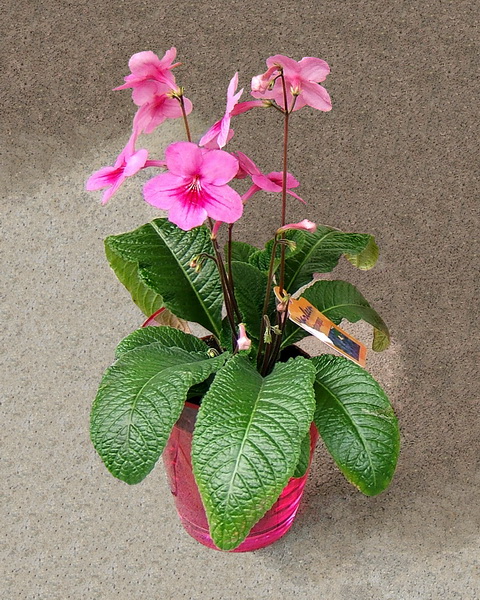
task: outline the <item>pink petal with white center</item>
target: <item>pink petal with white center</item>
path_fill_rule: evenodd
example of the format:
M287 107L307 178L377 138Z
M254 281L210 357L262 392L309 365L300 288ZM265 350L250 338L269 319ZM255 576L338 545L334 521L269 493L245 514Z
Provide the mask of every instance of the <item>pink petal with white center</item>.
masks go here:
M201 166L203 162L203 157L201 149L195 144L190 142L176 142L167 147L165 154L168 169L174 174L184 177L193 177L199 174Z
M125 177L129 177L135 174L144 167L148 157L148 150L144 149L140 149L131 156L127 158L125 167L123 172Z
M308 105L316 109L323 111L330 111L332 108L331 100L327 91L320 85L316 83L304 82L302 88L301 96Z
M304 57L299 62L301 78L313 82L320 82L325 80L330 71L330 67L324 60L312 57Z
M217 185L204 184L202 187L202 199L201 204L206 210L209 216L215 220L230 223L237 221L242 216L243 208L243 203L239 194L228 185L216 186Z
M157 208L168 210L178 201L184 197L184 192L186 185L185 180L181 177L168 173L162 173L147 181L143 188L143 193L145 201Z
M200 167L199 173L201 177L202 184L207 183L219 186L226 184L234 178L238 171L238 161L234 156L223 150L212 150L203 154L203 161Z
M169 211L168 216L168 220L172 222L182 229L188 231L203 224L208 215L204 207L191 202L176 202Z

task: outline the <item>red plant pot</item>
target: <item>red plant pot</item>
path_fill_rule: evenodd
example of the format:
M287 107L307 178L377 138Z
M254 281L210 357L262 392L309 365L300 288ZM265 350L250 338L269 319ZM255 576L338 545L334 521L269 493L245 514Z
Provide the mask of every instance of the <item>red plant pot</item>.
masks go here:
M179 419L174 427L163 453L163 458L171 490L174 497L177 511L185 529L192 537L209 548L217 549L210 536L207 519L200 495L193 475L191 457L192 437L199 406L187 402ZM306 474L299 478L291 478L275 503L252 529L246 539L233 552L251 551L270 545L284 535L290 528L297 512L308 474L308 469ZM312 425L310 432L311 440L310 463L318 436L316 428Z
M187 401L181 415L174 427L163 453L163 459L171 491L175 499L176 508L184 528L192 537L207 547L218 550L210 536L207 518L193 473L191 457L192 438L199 406ZM275 503L253 527L245 540L231 552L251 551L265 547L273 543L283 536L293 524L303 493L318 436L317 428L312 424L310 431L310 460L308 469L303 477L291 478ZM290 356L308 355L293 345L285 351L284 360ZM160 325L154 318L164 310L161 309L144 322L143 327ZM208 341L209 335L203 340Z

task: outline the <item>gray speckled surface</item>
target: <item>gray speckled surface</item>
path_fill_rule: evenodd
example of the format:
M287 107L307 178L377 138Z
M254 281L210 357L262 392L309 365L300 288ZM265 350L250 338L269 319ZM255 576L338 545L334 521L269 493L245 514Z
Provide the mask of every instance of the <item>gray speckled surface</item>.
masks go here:
M1 189L3 193L1 282L4 394L2 409L2 571L0 597L6 600L211 600L282 598L341 600L480 599L480 555L478 355L478 201L475 168L478 138L474 129L478 70L478 10L471 1L390 2L286 1L139 2L71 2L7 0L3 5ZM181 79L196 107L191 126L197 136L222 113L226 83L237 68L243 85L264 67L264 58L275 53L322 56L333 69L326 83L335 107L328 115L306 110L296 114L292 130L290 170L301 179L300 194L310 202L306 215L300 205L290 204L291 220L306 217L344 229L375 233L383 254L376 269L362 274L344 264L337 275L357 284L392 327L393 348L370 361L370 368L388 390L402 423L403 449L394 483L385 494L366 499L348 485L319 446L301 512L291 532L272 547L248 555L222 554L203 548L181 531L160 466L141 485L129 487L111 478L98 459L88 439L88 414L102 372L112 359L115 343L143 320L109 270L101 250L104 236L137 227L156 213L141 200L139 181L131 181L105 209L82 188L89 173L112 161L123 146L133 112L128 92L109 92L124 76L129 55L144 48L160 52L175 44L184 63ZM236 141L266 169L278 169L280 150L269 151L271 114L251 112L238 127ZM252 243L264 243L272 229L266 195L251 202L237 233ZM182 132L176 122L153 135L159 150Z

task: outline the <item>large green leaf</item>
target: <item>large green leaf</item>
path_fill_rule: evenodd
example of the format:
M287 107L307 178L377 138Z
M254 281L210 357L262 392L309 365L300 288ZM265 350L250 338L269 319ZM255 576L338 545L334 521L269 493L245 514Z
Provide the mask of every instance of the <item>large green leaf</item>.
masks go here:
M105 250L107 259L112 269L121 283L123 284L130 293L134 302L146 316L150 316L163 306L163 301L161 295L157 293L147 286L140 278L138 268L138 262L127 260L112 249L110 243L112 238L105 239Z
M256 251L249 256L248 261L249 263L264 272L268 272L270 265L271 257L273 249L274 240L269 240L266 244L264 249ZM302 248L304 240L304 236L302 231L294 230L287 230L283 235L284 239L290 240L294 245L285 245L285 256L288 257L298 253ZM282 250L282 244L277 244L276 253L274 264L274 273L278 268L280 262Z
M315 233L302 232L304 239L300 250L286 259L285 270L285 287L291 294L311 281L314 273L324 273L332 271L343 253L353 257L365 250L373 237L368 234L347 233L324 226L318 226Z
M235 288L235 296L241 313L249 334L257 339L259 338L262 319L262 313L268 281L267 275L252 265L241 262L234 261L232 264L232 270ZM270 295L270 300L267 313L271 320L273 321L276 312L275 303L275 296L272 289Z
M331 355L324 355L310 359L317 369L315 385L316 401L317 405L314 420L320 434L327 448L345 477L365 494L371 496L382 492L389 484L395 471L399 450L399 431L396 417L385 393L377 382L364 369L345 358Z
M139 483L151 471L161 454L174 424L178 420L190 387L205 380L225 362L226 354L211 359L204 353L192 353L175 347L169 348L159 342L149 344L124 352L116 362L106 370L92 408L91 419L91 440L106 466L114 476L130 484Z
M141 328L133 332L123 339L117 347L115 353L115 358L119 358L123 354L140 347L154 344L158 346L175 347L191 352L202 352L207 353L209 349L208 345L202 340L190 334L185 333L177 329L166 326L150 326Z
M243 262L249 262L249 257L260 249L256 247L246 243L237 241L233 241L231 246L232 254L232 261ZM225 245L224 250L225 257L228 255L228 245Z
M353 323L363 319L374 327L374 335L372 347L376 351L382 351L389 347L390 340L388 328L384 322L359 291L350 283L337 280L319 280L302 292L301 296L307 300L334 323L339 325L343 318ZM288 321L286 333L282 343L284 347L295 343L310 333Z
M357 268L361 270L368 270L375 266L379 256L379 249L373 237L372 236L366 247L359 253L355 255L346 254L345 256L348 261Z
M218 372L208 392L203 399L195 429L192 450L192 459L195 477L204 503L214 543L223 550L233 549L243 541L252 527L274 503L294 472L300 456L301 445L309 428L314 412L313 382L316 372L309 360L300 357L277 365L269 376L263 378L246 358L236 355Z
M302 477L305 475L308 469L310 461L311 441L310 430L302 441L300 450L300 454L293 476L297 478Z
M138 271L138 278L150 289L162 296L164 305L177 316L185 320L199 323L218 336L220 331L221 311L223 300L221 285L217 269L213 261L206 260L201 271L197 273L189 264L194 256L203 252L213 254L209 231L204 227L198 227L186 232L164 218L155 220L131 232L107 238L106 243L110 251L129 263L136 263Z

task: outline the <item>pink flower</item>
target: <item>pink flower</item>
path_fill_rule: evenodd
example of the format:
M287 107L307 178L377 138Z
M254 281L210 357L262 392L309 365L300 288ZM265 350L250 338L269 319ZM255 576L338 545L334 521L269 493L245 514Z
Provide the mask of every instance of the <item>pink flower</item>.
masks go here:
M238 170L238 160L226 151L200 149L197 145L190 142L175 142L166 149L166 164L169 172L155 176L144 185L144 197L147 202L158 208L169 211L168 219L184 230L189 230L202 224L207 217L232 224L241 217L243 209L242 200L238 193L226 184L234 178Z
M163 163L159 161L147 161L148 153L147 149L141 149L135 152L134 143L134 136L132 136L127 144L118 157L114 165L105 167L92 174L86 183L86 191L92 191L107 188L103 194L102 199L102 204L106 204L118 190L127 177L131 177L146 166L159 166Z
M291 229L307 231L307 232L312 233L316 231L316 224L306 219L304 219L297 223L286 224L277 230L277 234L284 232Z
M241 152L236 152L239 163L239 172L236 178L242 178L245 172L251 176L253 184L241 198L244 203L254 195L257 191L262 190L269 192L282 192L283 172L271 172L266 175L262 174L260 170L257 166L251 159ZM300 185L298 181L289 173L287 173L287 193L304 203L306 202L290 189Z
M234 135L234 131L230 127L231 117L235 115L241 114L257 106L262 106L264 101L250 101L237 104L243 92L243 87L237 94L235 91L238 85L238 71L231 80L228 87L227 94L227 104L225 113L223 118L215 123L204 135L198 144L207 148L223 148Z
M144 104L140 107L135 115L133 123L133 130L138 137L142 132L151 133L162 123L167 119L181 118L183 115L180 103L178 99L171 96L171 91L166 93L161 93L152 96L149 101ZM183 99L186 115L190 114L193 107L191 101L184 97ZM159 88L165 90L166 86L159 86Z
M225 114L223 118L215 123L204 135L199 142L200 147L209 144L215 144L213 147L223 148L227 142L233 135L233 130L230 129L231 114L234 107L235 107L243 92L243 87L238 93L234 93L238 86L238 71L230 81L227 92L227 104Z
M280 107L285 108L282 81L280 75L282 69L286 85L288 109L290 111L295 97L296 99L294 110L297 110L307 105L322 111L328 111L332 108L329 94L318 82L324 81L331 70L327 63L321 59L310 57L304 57L298 62L288 57L281 55L270 56L266 61L268 68L264 74L252 78L252 95L257 98L261 97L274 100Z
M132 96L134 103L139 106L151 101L152 97L162 91L159 86L166 85L168 89L176 89L175 79L171 71L175 67L181 63L172 64L176 56L176 48L173 47L166 52L162 59L159 59L157 55L150 51L140 52L135 54L130 58L129 63L131 74L124 77L125 83L114 90L133 88Z
M246 333L245 324L241 323L239 325L239 336L237 339L237 347L239 351L242 350L249 350L251 346L251 341L248 337Z

